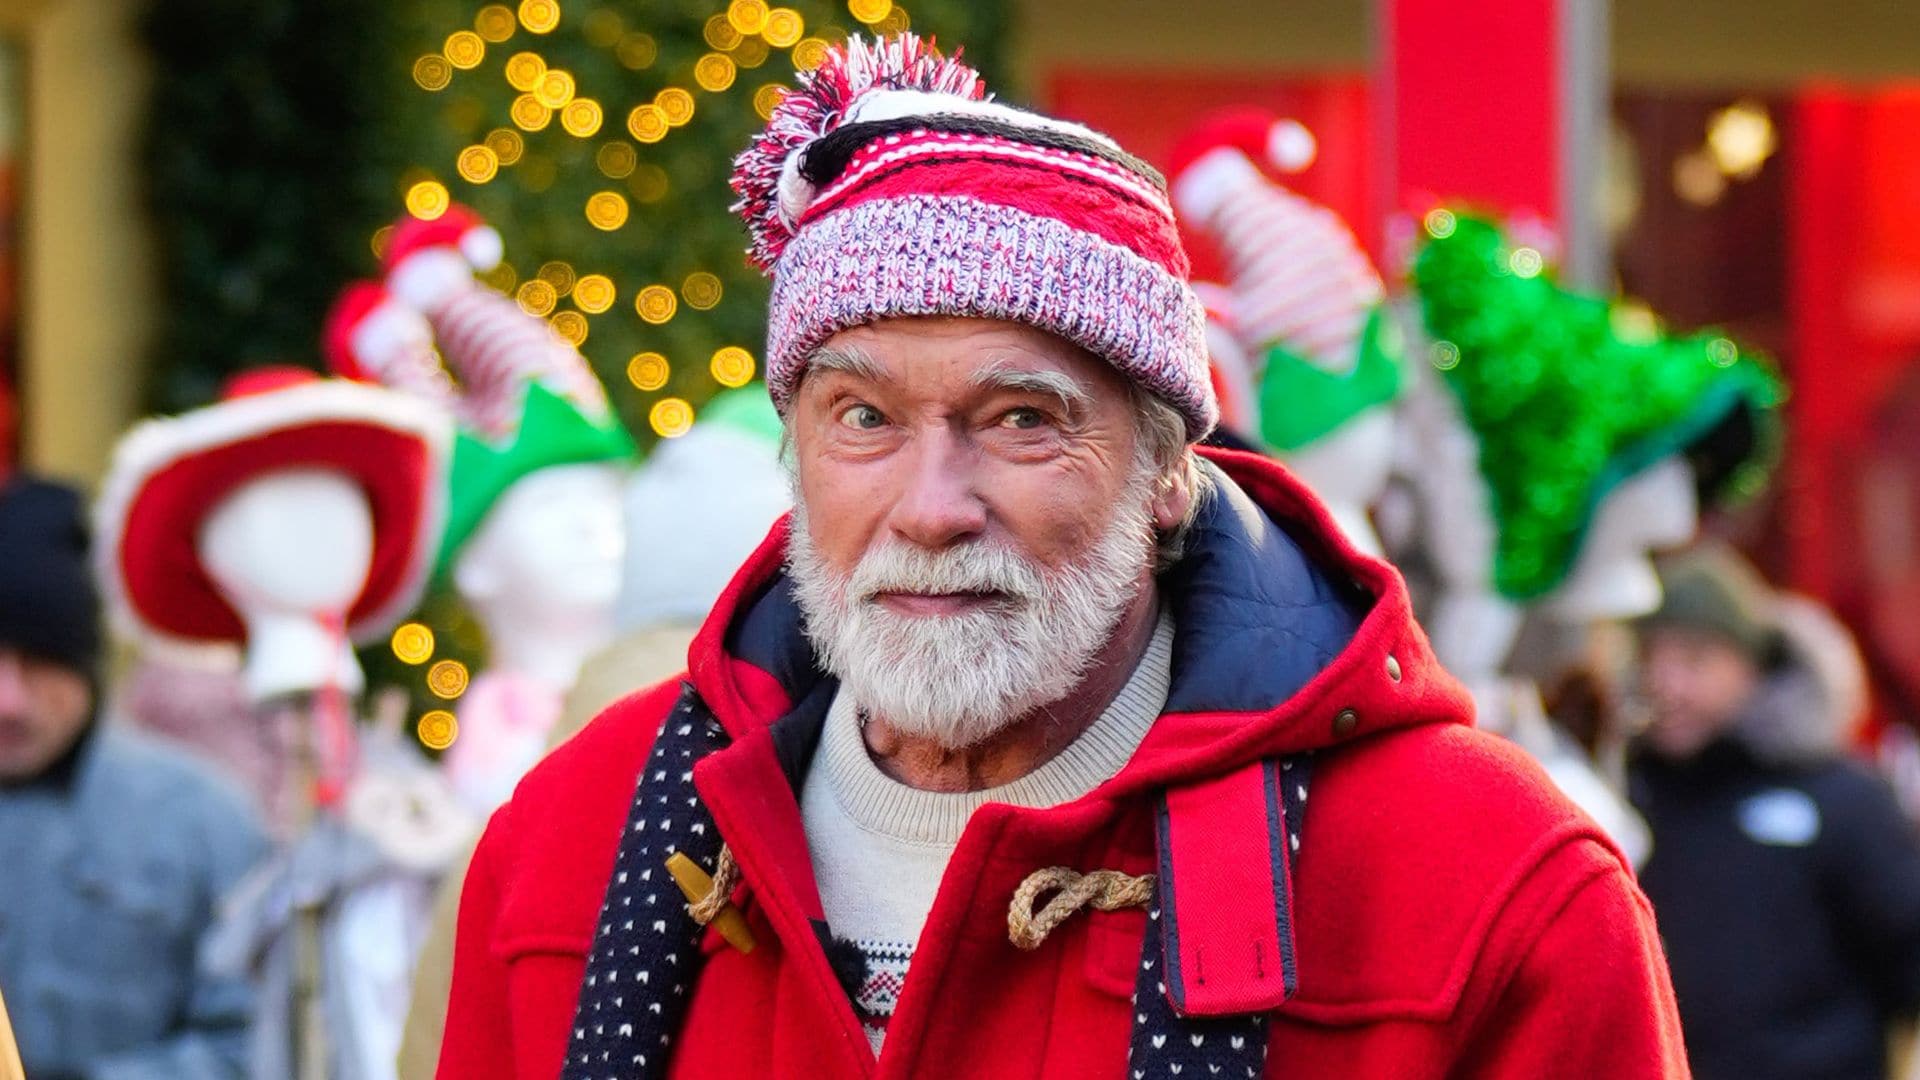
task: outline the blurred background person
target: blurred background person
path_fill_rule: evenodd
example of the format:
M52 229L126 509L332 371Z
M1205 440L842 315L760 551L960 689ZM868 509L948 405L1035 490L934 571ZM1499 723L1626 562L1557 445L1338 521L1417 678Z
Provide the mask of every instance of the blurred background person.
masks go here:
M263 839L244 795L184 755L144 735L103 722L97 708L99 634L81 499L67 488L18 476L0 487L0 867L0 973L29 1076L36 1080L163 1080L240 1076L252 997L246 982L209 977L198 965L199 945L219 899L263 851Z
M1920 1007L1920 845L1884 783L1844 753L1863 701L1857 654L1830 616L1802 601L1783 603L1732 551L1705 548L1667 567L1664 603L1638 625L1641 687L1649 717L1630 771L1633 799L1653 830L1653 852L1641 876L1665 939L1692 1065L1701 1080L1827 1077L1863 1078L1888 1076L1888 1034Z

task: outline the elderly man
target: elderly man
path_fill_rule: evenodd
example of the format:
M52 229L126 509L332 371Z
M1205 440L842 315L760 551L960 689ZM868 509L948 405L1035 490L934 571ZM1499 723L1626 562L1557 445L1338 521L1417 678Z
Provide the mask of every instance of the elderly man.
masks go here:
M14 1021L28 1076L36 1080L161 1080L242 1076L253 994L246 982L209 975L196 958L218 900L262 852L264 842L253 814L238 791L180 753L137 733L98 721L95 686L99 637L81 501L67 488L26 478L0 482L0 986Z
M694 643L687 677L619 703L534 772L490 825L466 883L442 1078L730 1076L1682 1076L1686 1072L1668 979L1648 909L1619 853L1509 745L1471 730L1465 696L1435 665L1396 573L1342 541L1321 506L1279 467L1249 455L1192 451L1216 418L1196 304L1160 178L1101 134L987 101L974 73L909 38L847 45L786 98L735 174L758 260L773 271L767 380L792 442L796 510L740 572Z

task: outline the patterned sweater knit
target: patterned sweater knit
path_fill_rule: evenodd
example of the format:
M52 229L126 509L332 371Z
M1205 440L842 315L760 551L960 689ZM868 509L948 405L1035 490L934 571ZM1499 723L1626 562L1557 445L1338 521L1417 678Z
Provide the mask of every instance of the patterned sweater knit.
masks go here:
M1074 742L1035 771L1007 784L978 791L955 793L921 791L890 778L867 754L857 705L842 692L832 705L802 792L802 816L825 914L834 936L854 942L865 956L865 976L854 1003L877 1056L904 984L912 956L950 858L974 810L990 802L1037 808L1061 805L1081 797L1121 771L1167 703L1174 626L1163 610L1139 664L1112 703Z

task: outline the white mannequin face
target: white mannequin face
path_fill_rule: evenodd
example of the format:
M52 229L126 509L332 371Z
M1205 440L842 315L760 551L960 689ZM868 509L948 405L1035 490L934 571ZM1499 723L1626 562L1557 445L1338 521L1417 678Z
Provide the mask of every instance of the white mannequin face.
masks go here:
M376 373L383 371L401 359L429 352L433 346L432 324L411 308L389 301L376 306L353 331L350 343L355 354L366 359Z
M579 639L588 653L610 634L613 607L620 591L625 532L622 510L625 470L607 463L546 467L513 484L494 506L456 560L454 585L487 626L498 661L513 662L500 654L504 645L524 633L546 635L549 646L560 647L557 638Z
M1546 610L1567 621L1631 618L1656 610L1661 599L1660 581L1650 561L1651 553L1684 544L1694 536L1699 522L1694 470L1678 455L1663 459L1620 484L1599 504L1574 567L1566 579L1545 601Z
M372 512L361 486L344 474L323 467L279 470L247 483L228 496L207 516L198 539L199 555L211 579L248 626L247 683L255 699L330 685L357 691L361 676L344 635L344 618L365 587L373 552Z

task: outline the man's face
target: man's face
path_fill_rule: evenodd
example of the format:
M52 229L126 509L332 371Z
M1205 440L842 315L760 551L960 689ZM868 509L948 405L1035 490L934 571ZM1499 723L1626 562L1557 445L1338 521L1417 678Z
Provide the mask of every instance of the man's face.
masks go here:
M91 716L91 689L87 678L70 668L0 645L0 783L16 783L36 778L72 746Z
M1645 739L1663 756L1675 759L1689 758L1733 724L1758 688L1760 674L1754 661L1743 651L1717 635L1680 628L1661 628L1648 631L1642 642L1642 684L1652 713Z
M1049 335L1016 324L974 319L888 320L838 334L816 355L789 411L795 453L796 525L789 561L815 647L855 700L902 730L960 748L983 740L1020 715L1069 693L1106 644L1122 614L1152 577L1154 530L1178 523L1190 494L1169 484L1137 443L1135 407L1126 381L1108 364Z

